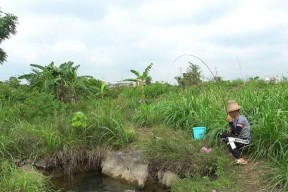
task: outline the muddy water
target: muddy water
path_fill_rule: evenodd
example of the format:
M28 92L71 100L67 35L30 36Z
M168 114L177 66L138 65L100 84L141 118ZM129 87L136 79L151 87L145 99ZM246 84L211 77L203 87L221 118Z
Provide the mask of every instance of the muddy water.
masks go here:
M163 189L160 185L154 183L150 183L143 189L139 189L135 186L128 185L123 182L113 179L104 176L99 173L87 173L76 176L72 181L68 181L63 178L58 178L52 181L52 184L55 186L56 190L60 190L64 192L123 192L127 191L131 192L129 190L137 192L163 192L168 191Z

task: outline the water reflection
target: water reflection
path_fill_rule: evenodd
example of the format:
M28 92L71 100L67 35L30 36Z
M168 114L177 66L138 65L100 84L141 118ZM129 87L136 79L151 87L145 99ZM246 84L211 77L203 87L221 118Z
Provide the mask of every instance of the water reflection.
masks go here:
M109 178L102 175L98 173L87 173L79 175L72 181L65 181L64 178L58 178L52 181L53 185L55 186L57 190L61 189L61 191L66 192L164 192L165 190L160 186L156 184L149 184L143 189L139 189L135 186L128 185L120 181Z

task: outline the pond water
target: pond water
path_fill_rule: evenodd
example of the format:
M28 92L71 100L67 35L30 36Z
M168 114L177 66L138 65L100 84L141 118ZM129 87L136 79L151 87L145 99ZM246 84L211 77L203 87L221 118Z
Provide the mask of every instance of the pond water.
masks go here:
M146 187L143 189L139 189L135 186L128 185L123 182L107 177L103 176L102 174L93 172L94 173L88 173L77 175L72 181L68 181L63 178L63 177L55 179L51 181L54 186L55 186L56 190L60 190L64 192L130 192L129 189L132 192L163 192L167 191L162 188L159 184L152 183L148 183Z

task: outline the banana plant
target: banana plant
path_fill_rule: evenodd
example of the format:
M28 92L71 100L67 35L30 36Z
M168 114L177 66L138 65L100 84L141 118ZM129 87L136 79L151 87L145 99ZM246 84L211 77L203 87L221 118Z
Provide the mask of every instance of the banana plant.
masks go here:
M145 96L144 85L146 82L146 81L151 79L151 76L150 78L149 73L153 65L153 63L151 63L151 64L147 66L142 74L139 72L135 70L131 69L130 72L134 74L137 77L135 78L125 79L125 81L128 81L135 82L137 87L140 87L141 91L141 102L144 103L145 101Z
M85 88L84 80L82 82L83 77L77 77L77 71L80 66L81 65L73 66L73 62L69 61L62 64L58 67L55 66L54 62L52 62L47 66L43 66L35 64L30 64L33 68L31 73L20 76L19 79L26 79L29 83L32 89L36 89L40 91L50 92L50 93L54 94L56 98L62 101L67 102L76 102L76 92L75 88L81 86Z

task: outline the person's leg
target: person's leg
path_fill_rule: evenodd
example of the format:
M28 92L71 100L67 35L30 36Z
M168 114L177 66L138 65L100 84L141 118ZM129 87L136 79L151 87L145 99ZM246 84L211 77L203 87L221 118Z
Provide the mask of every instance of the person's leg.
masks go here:
M242 150L245 145L246 144L235 142L234 143L236 147L233 151L234 151L234 154L232 153L235 158L237 159L237 163L240 164L247 164L247 162L242 156ZM232 145L234 144L232 143L231 143ZM232 148L232 147L230 144L231 148Z
M234 143L234 138L232 137L227 137L227 139L225 139L227 146L231 154L237 159L241 158L241 152L237 146L235 141Z
M247 161L243 158L242 153L243 155L243 151L245 148L246 147L250 144L246 144L235 142L236 146L240 152L240 159L239 157L240 161L241 164L241 162L244 163L242 162L247 163Z
M235 144L239 151L242 153L242 151L245 145L242 143L235 142Z
M220 138L226 143L229 150L232 155L237 159L237 163L243 164L247 164L247 161L241 157L242 149L244 145L244 144L236 142L235 141L235 137L234 137L230 134L226 132L224 132L220 134Z
M229 133L227 132L223 132L221 133L220 134L220 139L226 143L227 143L228 139L227 141L227 138L233 136Z

